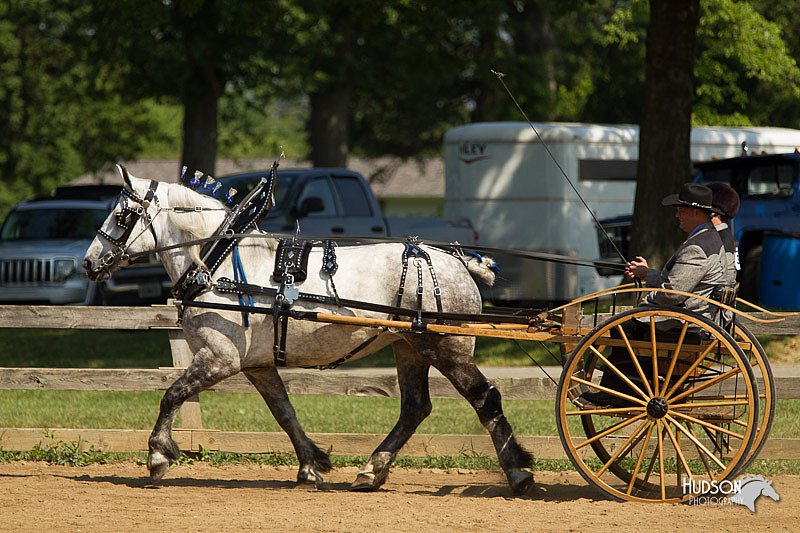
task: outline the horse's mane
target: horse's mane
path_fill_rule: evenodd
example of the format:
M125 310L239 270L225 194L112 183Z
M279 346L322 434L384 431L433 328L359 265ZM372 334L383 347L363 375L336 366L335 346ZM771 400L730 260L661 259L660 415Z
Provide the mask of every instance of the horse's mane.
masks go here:
M185 240L191 240L202 239L213 235L219 227L220 221L219 217L210 215L208 211L195 211L191 212L170 210L167 215L170 226L185 234ZM214 213L223 212L227 214L228 210L223 203L213 198L198 193L187 187L180 184L164 184L168 186L169 203L170 207L178 207L193 208L198 207L217 210ZM204 265L199 255L201 246L197 245L186 249L192 261L199 265Z
M206 211L186 212L169 211L168 216L170 224L174 227L186 233L193 239L205 238L213 234L218 228L219 223L211 220L218 217L210 217ZM169 202L171 207L185 207L192 208L197 207L227 211L222 202L208 196L202 195L185 186L178 184L169 184Z
M769 482L769 480L768 480L761 475L748 475L739 479L738 480L742 486L753 481Z

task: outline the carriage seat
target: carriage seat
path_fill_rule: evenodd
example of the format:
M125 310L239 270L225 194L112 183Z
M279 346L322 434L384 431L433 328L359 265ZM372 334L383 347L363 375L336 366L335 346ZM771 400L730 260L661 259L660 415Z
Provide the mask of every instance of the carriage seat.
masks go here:
M735 304L740 285L738 282L731 285L720 285L715 288L711 295L711 298L719 303L733 307Z

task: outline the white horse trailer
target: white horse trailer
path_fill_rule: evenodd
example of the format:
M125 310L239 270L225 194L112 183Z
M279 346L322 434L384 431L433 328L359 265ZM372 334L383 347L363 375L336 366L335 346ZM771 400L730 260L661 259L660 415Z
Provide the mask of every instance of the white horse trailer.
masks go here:
M634 125L605 125L570 123L533 123L536 129L559 164L555 163L527 122L495 122L470 124L451 129L445 136L445 216L468 216L478 231L481 246L537 251L588 259L600 258L598 228L557 166L563 168L598 220L633 213L640 129ZM620 275L603 276L594 268L508 257L499 257L502 270L494 287L484 291L484 297L497 302L544 302L565 301L612 286L620 281ZM693 162L740 155L742 141L755 153L791 152L800 146L800 130L764 127L741 128L697 127L692 130L691 155Z

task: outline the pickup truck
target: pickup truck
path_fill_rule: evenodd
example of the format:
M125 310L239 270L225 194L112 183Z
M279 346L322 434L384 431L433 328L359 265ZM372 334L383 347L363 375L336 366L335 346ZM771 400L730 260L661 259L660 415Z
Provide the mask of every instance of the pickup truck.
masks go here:
M734 238L738 245L741 268L739 275L740 295L750 301L759 301L760 272L764 237L769 233L800 235L800 152L780 154L758 155L744 155L732 158L699 162L695 163L693 180L698 183L723 182L730 184L739 194L741 203L738 214L733 220ZM630 238L631 214L600 221L603 226L626 257ZM616 259L616 254L606 241L604 235L598 234L602 258Z
M767 233L800 234L800 152L780 154L758 155L745 155L733 158L703 162L694 165L697 170L694 180L699 183L719 181L729 183L739 194L741 202L739 211L733 222L734 238L738 244L741 267L739 279L741 286L740 293L746 300L759 301L760 272L764 237Z
M433 217L383 217L381 207L367 181L360 173L340 168L278 169L275 190L276 204L259 225L260 229L271 232L294 233L299 222L301 235L312 237L396 237L417 236L422 240L445 242L458 242L465 245L475 245L478 235L467 218L444 219ZM262 178L270 175L268 170L225 175L218 179L227 187L234 187L240 193L250 191Z

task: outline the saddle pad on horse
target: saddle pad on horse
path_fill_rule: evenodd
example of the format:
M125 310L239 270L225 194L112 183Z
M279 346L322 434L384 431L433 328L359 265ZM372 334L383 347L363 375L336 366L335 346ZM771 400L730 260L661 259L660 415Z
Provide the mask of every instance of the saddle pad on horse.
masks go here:
M292 275L295 283L304 281L307 277L307 267L309 255L312 247L312 243L308 241L289 239L281 239L278 244L275 259L275 264L273 274L273 279L278 282L283 281L286 274Z

